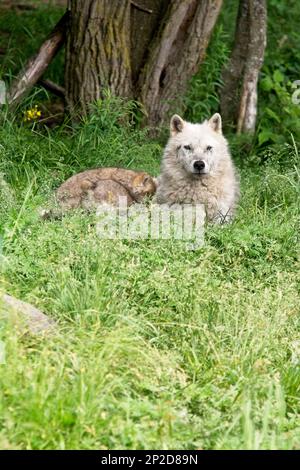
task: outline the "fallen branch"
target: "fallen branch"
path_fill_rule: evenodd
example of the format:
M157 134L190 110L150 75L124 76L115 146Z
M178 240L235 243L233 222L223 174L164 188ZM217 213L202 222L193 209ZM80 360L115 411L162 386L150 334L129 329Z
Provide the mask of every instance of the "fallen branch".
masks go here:
M7 97L7 103L12 106L17 105L30 90L40 79L53 59L60 49L65 41L65 33L69 15L67 11L57 24L40 48L37 54L29 60L24 69L13 82Z
M25 331L28 330L32 334L40 334L54 329L55 325L55 322L47 317L45 314L31 305L6 294L0 296L0 314L16 322L17 322L18 326L21 326L21 331Z
M39 81L39 84L48 91L52 92L54 94L59 97L64 98L65 96L65 89L50 80L43 79Z
M14 9L24 11L28 11L35 10L37 9L37 5L31 4L25 4L19 3L15 4L15 3L11 5L11 8Z
M133 1L131 1L131 5L137 9L143 12L145 12L151 14L153 13L153 10L152 10L140 5L137 3Z

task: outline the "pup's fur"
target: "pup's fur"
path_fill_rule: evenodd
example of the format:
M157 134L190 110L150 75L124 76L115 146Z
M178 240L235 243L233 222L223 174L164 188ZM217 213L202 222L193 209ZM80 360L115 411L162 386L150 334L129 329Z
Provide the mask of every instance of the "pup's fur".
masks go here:
M158 203L176 204L204 204L208 220L217 223L222 223L230 221L234 214L239 197L239 185L236 173L230 154L227 141L222 133L222 126L221 117L217 112L211 119L200 124L193 124L186 122L176 114L171 120L171 135L165 150L162 165L162 170L159 179L156 199Z
M46 218L59 217L69 210L78 208L82 208L89 211L96 209L99 205L106 203L114 205L118 204L120 196L126 197L128 206L136 202L140 202L147 196L152 196L156 190L156 186L155 179L145 172L138 172L126 169L118 168L100 168L85 171L71 177L58 188L55 197L59 208L55 211L51 210L45 210L41 212L41 217Z

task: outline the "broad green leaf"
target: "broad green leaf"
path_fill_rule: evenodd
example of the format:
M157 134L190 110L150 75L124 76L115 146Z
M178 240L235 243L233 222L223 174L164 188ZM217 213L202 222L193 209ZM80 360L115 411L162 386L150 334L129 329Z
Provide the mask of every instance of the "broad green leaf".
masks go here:
M274 78L275 83L282 83L284 80L284 76L280 70L276 70L273 75L273 80Z

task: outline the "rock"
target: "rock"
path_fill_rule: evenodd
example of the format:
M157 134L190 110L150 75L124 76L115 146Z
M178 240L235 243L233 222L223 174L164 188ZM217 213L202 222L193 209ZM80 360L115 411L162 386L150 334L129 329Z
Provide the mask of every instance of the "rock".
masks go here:
M29 331L30 333L35 335L50 331L55 329L55 322L47 317L46 315L39 310L33 306L27 303L17 299L7 294L2 294L4 295L0 295L0 315L13 320L17 325L21 327L21 331Z

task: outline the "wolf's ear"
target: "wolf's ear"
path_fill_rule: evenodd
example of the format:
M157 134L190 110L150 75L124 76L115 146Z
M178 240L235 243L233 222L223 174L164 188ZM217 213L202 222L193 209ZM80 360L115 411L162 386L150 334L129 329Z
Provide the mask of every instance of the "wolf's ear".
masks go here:
M182 132L184 125L184 121L179 115L175 115L171 118L170 127L171 135L174 136L179 133Z
M208 120L210 126L215 132L222 133L222 119L220 114L219 113L215 113L210 119L209 122Z

